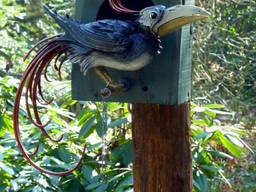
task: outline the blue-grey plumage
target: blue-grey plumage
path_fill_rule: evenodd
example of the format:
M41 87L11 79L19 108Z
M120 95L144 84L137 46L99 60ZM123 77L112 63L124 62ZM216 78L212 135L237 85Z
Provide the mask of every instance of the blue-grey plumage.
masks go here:
M82 24L75 20L66 17L60 16L55 12L50 10L45 6L45 10L50 14L66 33L60 38L60 41L66 42L69 47L73 49L70 54L71 61L80 63L81 70L85 75L89 69L93 67L97 67L101 66L108 67L120 70L131 71L140 69L149 63L155 54L159 54L162 47L159 35L163 36L179 27L197 20L199 20L208 16L207 12L200 8L192 5L179 5L168 8L162 5L155 5L141 10L137 16L137 20L133 21L125 21L109 19L105 20L101 20L85 24Z
M81 67L81 70L85 75L89 69L93 67L103 66L121 70L132 71L140 69L149 63L155 54L159 53L159 49L161 48L159 37L152 32L148 26L144 26L142 27L138 21L105 20L101 20L85 24L82 24L78 21L61 16L45 7L45 10L52 16L65 32L63 36L59 38L59 41L66 42L74 50L70 50L69 58L73 58L70 60L73 62L79 63ZM159 6L157 10L162 11L166 8L163 6Z

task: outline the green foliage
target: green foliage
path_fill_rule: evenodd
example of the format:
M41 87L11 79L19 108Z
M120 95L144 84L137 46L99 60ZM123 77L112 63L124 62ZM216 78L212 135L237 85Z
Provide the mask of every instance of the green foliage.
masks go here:
M220 103L224 105L231 111L235 112L233 116L229 118L220 119L227 124L231 122L240 126L244 127L249 130L243 137L251 144L253 149L255 149L255 139L248 140L248 137L255 138L255 133L251 133L255 128L256 122L255 99L256 91L255 87L256 83L256 75L255 70L256 62L255 58L256 44L256 32L255 9L256 3L254 0L250 1L230 1L197 1L200 6L206 7L211 13L211 20L207 21L207 26L205 23L197 24L196 27L193 55L193 64L194 68L193 81L193 93L194 97L202 97L206 98L212 102ZM225 169L225 173L233 187L232 190L229 185L224 186L216 179L212 181L210 191L255 191L256 187L253 181L255 177L255 154L247 154L246 159L237 161L233 160L226 160ZM226 138L220 137L226 146L227 145ZM240 154L234 149L230 148L233 154Z
M0 3L0 37L1 41L0 48L0 70L6 69L8 71L13 69L15 72L23 70L25 66L22 66L21 63L24 53L28 51L37 41L55 33L59 32L57 28L57 24L52 21L49 17L44 16L42 9L42 0L7 0L9 1L3 0ZM74 1L63 0L59 1L45 0L44 3L49 4L57 9L61 9L65 8L65 12L70 14L72 6L74 8Z
M255 100L256 90L256 32L255 8L256 4L255 0L249 1L230 1L213 1L199 2L202 6L207 7L211 14L211 19L206 24L196 25L195 39L193 56L194 70L194 96L198 97L207 96L213 102L221 103L227 106L230 110L238 112L234 121L238 122L242 120L250 127L256 123L255 108L256 104Z
M3 191L7 190L16 191L68 191L72 190L77 191L110 191L114 189L117 191L127 191L132 188L133 183L131 164L131 140L127 139L130 135L128 127L128 120L130 117L126 105L109 103L107 113L101 109L105 106L101 103L86 103L82 105L74 102L67 107L82 107L80 113L76 116L65 108L61 108L57 105L51 105L43 115L44 116L52 119L46 129L53 135L60 135L63 131L65 139L61 143L57 144L49 142L45 139L40 139L40 132L27 122L25 112L21 111L22 119L22 134L23 142L27 149L32 152L38 141L40 142L39 153L33 158L37 163L46 168L56 171L64 170L70 168L73 163L78 160L80 154L82 149L82 142L87 141L87 152L84 158L83 166L69 176L62 178L42 175L28 165L17 148L15 140L12 134L12 119L11 119L14 94L18 81L6 77L0 79L1 102L7 106L1 107L0 119L1 117L0 142L0 187ZM106 160L102 161L102 151L103 147L107 148L107 155ZM102 132L101 130L103 123L106 123L106 129ZM69 89L65 98L71 93ZM102 122L105 116L107 121ZM67 121L62 121L64 117ZM67 106L66 103L61 106ZM106 137L103 142L103 136Z
M231 189L231 184L225 176L225 172L224 168L226 165L226 161L232 160L243 157L245 154L246 150L252 150L241 138L247 133L245 131L236 127L225 126L219 119L225 117L232 117L233 114L226 111L224 105L215 104L200 104L199 106L193 103L192 108L192 135L193 143L192 147L193 161L193 182L195 191L209 191L208 186L209 185L208 181L210 181L217 177ZM202 101L195 101L202 103Z

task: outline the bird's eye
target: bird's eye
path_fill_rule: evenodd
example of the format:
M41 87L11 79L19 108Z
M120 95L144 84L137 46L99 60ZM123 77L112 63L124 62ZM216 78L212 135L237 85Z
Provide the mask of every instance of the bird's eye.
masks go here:
M150 15L151 19L156 19L158 15L156 12L152 12Z

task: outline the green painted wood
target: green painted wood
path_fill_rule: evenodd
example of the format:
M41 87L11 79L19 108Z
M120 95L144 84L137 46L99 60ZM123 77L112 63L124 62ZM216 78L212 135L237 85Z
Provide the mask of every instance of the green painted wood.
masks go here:
M191 32L191 26L187 25L164 38L163 39L163 46L164 48L161 55L155 57L153 62L141 70L134 72L126 72L108 69L113 79L117 80L125 78L131 79L133 84L130 90L117 96L106 99L106 101L118 102L141 103L174 104L179 104L189 100L191 91L191 57L192 53L191 48L192 37ZM80 72L79 65L75 64L74 63L72 71L72 95L74 99L84 101L101 101L102 99L99 94L100 89L106 85L95 75L94 71L90 71L85 78ZM95 20L98 9L104 0L77 0L76 5L76 18L84 22L89 22ZM177 4L181 4L180 0L155 0L154 4L163 4L167 6L171 6ZM193 0L186 0L185 4L194 4Z

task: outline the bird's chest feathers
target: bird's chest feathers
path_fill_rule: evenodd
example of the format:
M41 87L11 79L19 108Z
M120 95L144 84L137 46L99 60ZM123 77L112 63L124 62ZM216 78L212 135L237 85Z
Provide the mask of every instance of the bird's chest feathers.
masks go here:
M127 52L131 55L128 56L130 57L134 55L136 56L139 54L145 53L146 52L149 54L154 55L158 50L160 46L160 43L156 37L151 36L149 37L143 34L139 33L138 34L132 35L129 37L132 39L133 43L131 47L130 51Z
M146 65L149 64L153 57L153 56L148 53L143 53L138 56L131 59L124 60L120 60L104 55L99 55L95 57L95 65L93 66L103 66L120 70L129 71L134 71L138 70L142 68Z
M95 51L87 57L84 61L82 65L87 66L89 66L89 68L93 67L102 66L119 70L128 71L135 71L140 69L150 63L153 57L156 53L158 51L160 42L156 39L158 38L145 36L145 35L140 33L136 33L129 36L129 37L131 41L131 46L124 51L123 52L115 53L107 53Z

